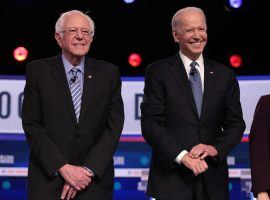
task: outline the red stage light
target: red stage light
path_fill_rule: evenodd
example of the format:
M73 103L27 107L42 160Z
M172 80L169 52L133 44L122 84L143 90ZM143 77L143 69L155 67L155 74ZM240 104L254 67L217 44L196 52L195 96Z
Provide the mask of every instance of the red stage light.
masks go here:
M230 65L235 68L239 68L243 63L242 58L240 55L234 54L235 55L231 55L229 61L230 61Z
M19 46L21 47L17 47L13 52L13 55L14 59L20 62L26 60L28 55L28 51L25 47Z
M140 55L136 53L132 53L129 57L128 60L129 64L133 67L137 67L141 64L142 60L141 56Z

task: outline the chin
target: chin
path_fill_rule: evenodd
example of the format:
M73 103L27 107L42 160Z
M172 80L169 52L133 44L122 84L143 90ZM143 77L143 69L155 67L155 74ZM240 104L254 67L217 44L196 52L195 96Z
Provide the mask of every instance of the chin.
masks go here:
M195 48L191 49L191 52L195 54L199 54L203 52L204 47L200 47L202 48L198 48L194 49Z
M75 51L74 50L73 55L79 56L83 56L87 54L89 52L87 51Z

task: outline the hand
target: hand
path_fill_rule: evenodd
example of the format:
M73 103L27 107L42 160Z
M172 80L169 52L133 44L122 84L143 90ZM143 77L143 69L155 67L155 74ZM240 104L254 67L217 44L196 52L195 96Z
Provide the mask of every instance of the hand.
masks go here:
M71 198L75 198L76 194L77 194L77 190L73 188L67 183L65 183L65 184L62 191L61 198L63 200L63 199L70 200Z
M194 146L189 153L189 156L192 158L198 159L197 158L203 159L207 157L208 156L213 157L217 156L218 152L217 152L216 148L210 145L201 144L197 144L199 145Z
M181 162L182 163L191 170L192 170L195 176L196 176L201 173L203 173L207 168L208 170L208 166L207 164L204 160L200 159L195 159L191 158L188 154L185 154L182 159Z
M63 166L62 166L59 171L60 173L68 184L75 189L79 191L83 189L89 185L91 181L91 173L89 173L85 168L67 164Z
M269 196L267 192L262 192L258 193L258 195L257 200L270 200Z

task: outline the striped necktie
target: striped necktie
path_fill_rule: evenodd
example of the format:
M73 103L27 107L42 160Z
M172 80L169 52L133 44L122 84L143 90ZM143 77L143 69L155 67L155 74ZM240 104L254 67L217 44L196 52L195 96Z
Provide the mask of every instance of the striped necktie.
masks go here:
M70 87L71 94L73 102L75 114L76 115L77 123L79 122L80 111L81 105L81 88L79 78L77 74L79 69L75 67L71 69Z
M196 70L196 65L198 65L199 64L195 61L194 61L190 64L191 70L190 68L189 79L191 86L192 90L194 99L195 101L197 111L199 118L201 115L201 111L203 95L202 90L202 84L200 74L198 70L197 68Z

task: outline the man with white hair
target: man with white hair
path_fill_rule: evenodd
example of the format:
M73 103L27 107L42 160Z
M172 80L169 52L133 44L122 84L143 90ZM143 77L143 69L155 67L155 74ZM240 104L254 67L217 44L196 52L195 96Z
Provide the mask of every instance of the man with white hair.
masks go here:
M153 150L148 182L147 194L159 200L229 200L228 173L228 167L226 161L226 157L234 146L238 144L241 140L245 126L242 116L238 83L233 72L226 67L213 61L206 59L202 54L207 42L207 29L205 15L201 9L194 7L187 7L176 12L172 19L172 32L175 42L179 44L180 49L175 56L150 64L146 71L144 95L141 106L142 112L142 134Z
M112 200L114 175L113 162L113 157L123 126L124 116L121 92L121 82L118 68L107 62L85 56L88 52L94 36L94 23L90 17L79 11L73 10L62 14L56 23L55 30L55 38L62 51L58 56L32 62L27 65L22 116L23 126L30 149L30 155L28 175L28 200L37 200L68 199L75 198L81 200Z

